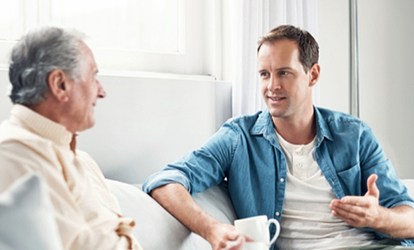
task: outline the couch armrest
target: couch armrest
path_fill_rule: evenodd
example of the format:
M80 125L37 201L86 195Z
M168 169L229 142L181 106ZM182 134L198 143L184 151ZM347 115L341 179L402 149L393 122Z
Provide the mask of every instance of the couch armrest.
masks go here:
M137 225L133 233L141 245L145 249L170 249L185 250L202 249L210 250L211 248L208 242L196 234L192 233L149 196L141 190L139 185L136 186L117 181L107 179L107 184L112 193L116 196L123 212L124 216L131 217L135 219ZM224 187L216 186L194 196L195 201L212 216L224 223L232 224L235 217L233 208Z

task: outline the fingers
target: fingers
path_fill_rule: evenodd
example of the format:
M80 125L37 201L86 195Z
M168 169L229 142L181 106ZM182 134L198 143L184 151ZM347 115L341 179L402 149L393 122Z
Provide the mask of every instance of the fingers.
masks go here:
M332 214L339 217L346 218L364 216L366 209L370 207L369 206L366 202L362 200L360 201L348 202L340 200L335 200L337 201L332 201L330 207L332 210Z
M224 250L235 250L242 249L243 244L244 246L245 241L244 237L240 236L236 237L238 238L232 239L230 241L230 239L223 241L221 241L217 249Z
M244 236L240 235L235 229L232 225L223 224L219 224L214 227L214 228L209 238L209 240L212 246L212 249L217 250L234 250L241 249L245 241L245 240Z
M360 227L370 226L375 225L376 220L380 217L379 194L379 190L376 184L378 177L376 174L373 174L368 177L367 182L367 193L363 196L346 196L341 199L336 199L332 200L330 204L331 212L333 215L341 219L347 223L353 226Z
M358 226L358 222L360 221L360 218L364 216L363 211L360 207L344 204L340 202L342 201L337 200L337 202L331 204L331 212L335 217L339 218L345 222L346 223L353 226Z
M341 206L350 207L352 206L357 207L369 207L370 205L370 200L367 199L367 197L353 196L346 196L339 200L339 202Z
M348 224L355 227L363 227L372 225L375 221L377 217L374 217L376 213L367 208L354 206L342 206L340 207L336 207L332 209L332 215L336 216L336 217L341 219Z
M365 211L371 207L372 205L373 199L369 197L351 196L346 196L341 199L336 199L332 200L329 206L331 209L334 215L345 214L350 213L361 215L363 215Z
M360 197L354 196L346 196L340 200L336 199L331 202L330 206L332 214L337 217L341 219L347 223L353 226L360 227L373 225L378 218L379 211L379 207L378 202L376 198L371 196L364 196Z
M367 190L368 190L366 194L365 193L366 197L368 195L376 197L379 197L379 190L376 184L376 179L377 181L378 177L376 174L372 174L368 177L367 182Z
M227 242L227 243L224 249L227 250L237 250L242 249L243 246L246 240L245 241L244 237L241 236L236 239L232 241Z
M370 204L366 201L361 199L351 199L351 197L347 197L340 200L332 201L330 207L333 208L343 210L344 212L353 213L358 213L358 211L365 210L363 209L369 208Z

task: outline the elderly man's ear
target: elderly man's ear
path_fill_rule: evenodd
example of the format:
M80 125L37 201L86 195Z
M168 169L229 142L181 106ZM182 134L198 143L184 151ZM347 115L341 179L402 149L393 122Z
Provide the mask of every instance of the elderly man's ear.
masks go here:
M69 89L70 87L67 80L68 80L65 73L61 70L54 70L49 74L48 79L48 83L50 91L52 96L58 100L60 102L67 102L69 99Z

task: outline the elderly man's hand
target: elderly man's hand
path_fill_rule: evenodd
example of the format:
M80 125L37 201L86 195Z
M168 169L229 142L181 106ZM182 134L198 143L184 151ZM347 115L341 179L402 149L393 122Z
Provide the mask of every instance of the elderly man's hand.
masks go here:
M379 191L376 185L376 181L378 177L375 173L369 176L367 183L367 188L368 190L364 196L346 196L341 199L335 199L331 201L330 207L332 211L332 214L339 218L340 218L350 225L356 227L363 227L378 228L382 226L378 225L384 220L380 220L381 216L385 209L379 205Z

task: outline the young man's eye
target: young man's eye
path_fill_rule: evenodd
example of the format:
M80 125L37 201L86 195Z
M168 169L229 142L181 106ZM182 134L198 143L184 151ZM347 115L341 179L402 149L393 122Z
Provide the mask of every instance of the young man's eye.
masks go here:
M281 76L287 76L289 73L290 72L284 71L280 71L279 74Z
M269 73L267 72L259 72L259 76L262 78L267 78L269 75Z

